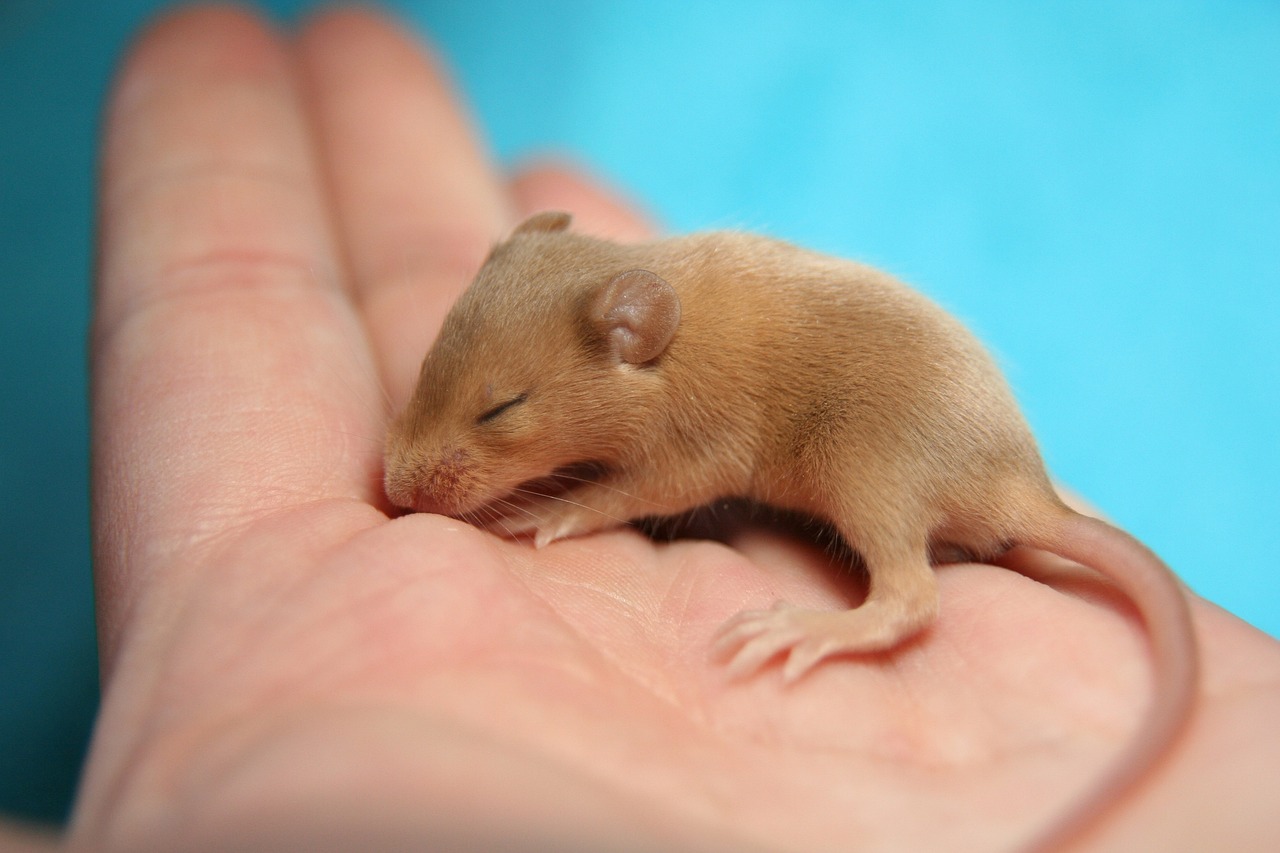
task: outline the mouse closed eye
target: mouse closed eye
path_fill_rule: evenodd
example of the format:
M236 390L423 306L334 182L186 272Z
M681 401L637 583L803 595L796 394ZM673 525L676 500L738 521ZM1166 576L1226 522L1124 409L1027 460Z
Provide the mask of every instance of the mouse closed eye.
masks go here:
M476 419L476 424L484 424L495 420L514 407L524 403L528 397L528 393L522 393L504 401L481 413Z

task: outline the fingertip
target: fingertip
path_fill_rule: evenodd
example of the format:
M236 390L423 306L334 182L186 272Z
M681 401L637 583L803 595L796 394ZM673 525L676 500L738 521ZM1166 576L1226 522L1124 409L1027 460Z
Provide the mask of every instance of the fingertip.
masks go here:
M219 68L239 68L245 73L254 73L281 59L279 35L270 24L252 11L236 5L208 4L164 10L151 19L137 35L122 64L120 76L125 77L165 71L176 60L190 65L194 63L217 63Z
M270 24L247 9L228 5L204 5L168 10L156 16L141 29L119 63L105 107L102 160L106 174L110 175L122 147L127 149L139 141L134 134L121 134L121 128L133 126L138 115L147 113L156 98L178 86L190 91L210 79L262 80L282 77L287 58L283 42Z
M340 43L356 46L356 50L375 42L380 51L391 51L412 62L420 61L424 46L422 38L386 10L355 6L320 8L308 13L302 18L298 31L298 43L305 45ZM426 51L436 67L432 70L441 71L443 67L430 51Z
M574 229L594 235L623 242L640 241L653 238L657 230L651 218L621 192L577 166L564 161L548 158L529 162L518 169L510 180L509 185L516 209L521 218L543 210L555 209L568 211L575 216Z

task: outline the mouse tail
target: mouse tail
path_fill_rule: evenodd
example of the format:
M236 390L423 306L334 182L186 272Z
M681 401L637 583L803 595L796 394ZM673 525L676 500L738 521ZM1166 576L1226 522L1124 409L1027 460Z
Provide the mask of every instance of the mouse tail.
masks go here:
M1038 853L1060 850L1087 833L1155 768L1189 723L1195 704L1199 675L1199 656L1189 606L1180 581L1151 550L1127 533L1103 521L1072 512L1042 536L1029 537L1024 543L1096 570L1113 582L1137 608L1146 628L1153 656L1154 686L1151 704L1136 734L1102 780L1032 843L1029 849Z

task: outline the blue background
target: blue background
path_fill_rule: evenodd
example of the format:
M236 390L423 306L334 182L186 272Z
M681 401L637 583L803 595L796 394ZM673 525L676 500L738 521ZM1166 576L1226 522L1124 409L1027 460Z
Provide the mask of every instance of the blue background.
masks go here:
M569 154L636 195L672 230L741 225L884 266L914 283L970 322L997 352L1027 409L1053 472L1158 550L1198 592L1273 634L1280 633L1280 586L1274 558L1280 503L1280 6L1269 0L1204 2L580 3L424 2L386 4L438 43L473 104L499 158L508 164L542 151ZM0 605L0 811L56 821L66 809L96 701L87 517L87 428L84 342L92 252L93 164L101 98L128 36L164 2L79 0L5 0L0 5ZM286 18L313 4L276 2L264 6Z

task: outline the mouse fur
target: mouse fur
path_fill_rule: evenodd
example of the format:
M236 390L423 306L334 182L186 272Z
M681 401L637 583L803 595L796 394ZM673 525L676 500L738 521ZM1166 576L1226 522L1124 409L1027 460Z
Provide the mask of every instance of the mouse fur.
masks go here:
M868 599L850 612L818 612L785 605L740 614L723 627L714 644L734 675L747 675L780 656L789 681L832 655L890 649L931 624L939 605L930 555L957 552L989 560L1018 545L1043 548L1103 572L1134 600L1152 637L1159 690L1141 732L1107 780L1037 843L1044 850L1078 835L1151 768L1187 722L1197 679L1197 656L1186 600L1175 578L1153 554L1126 533L1067 508L1054 491L1028 426L991 357L971 333L929 299L880 271L758 235L719 231L624 245L574 233L567 213L546 212L528 219L492 251L473 283L448 314L409 403L388 428L384 490L396 506L458 517L505 536L532 535L537 546L646 517L674 515L725 497L740 497L829 520L862 559L869 575Z

